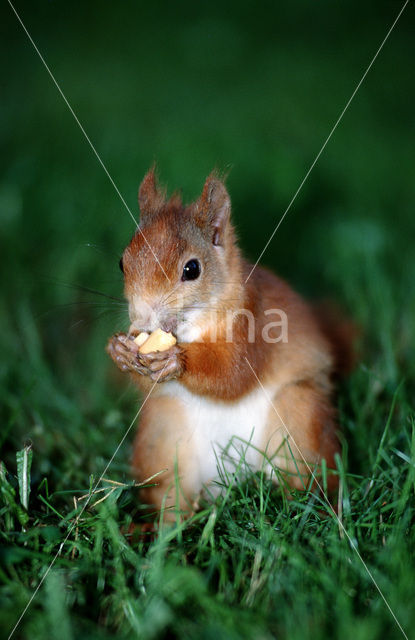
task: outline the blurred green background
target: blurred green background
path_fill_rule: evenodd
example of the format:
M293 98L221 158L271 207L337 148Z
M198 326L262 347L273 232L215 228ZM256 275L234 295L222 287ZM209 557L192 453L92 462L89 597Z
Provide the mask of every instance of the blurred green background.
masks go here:
M162 181L172 190L181 187L186 200L195 199L213 166L228 171L234 218L245 254L255 261L400 9L397 2L364 3L298 2L294 3L198 2L126 2L16 2L17 10L134 215L138 215L136 200L138 185L148 167L156 160ZM1 23L2 64L0 213L3 304L1 308L1 374L8 419L2 439L23 442L41 422L43 401L71 414L71 407L100 416L124 398L122 385L104 351L106 337L127 326L126 308L115 301L82 290L82 286L122 298L122 278L117 261L135 226L7 3L3 3ZM336 298L363 327L366 352L376 357L368 363L394 382L411 371L415 269L413 257L415 184L414 177L414 7L409 5L311 174L262 260L308 296Z
M215 167L228 172L234 220L245 254L255 262L403 4L394 1L334 3L327 1L269 2L62 2L17 0L14 5L134 215L138 216L137 190L144 173L156 160L162 182L171 190L182 188L185 200L197 198L207 174ZM104 350L108 336L129 326L124 302L118 260L135 226L6 1L0 8L1 76L0 237L3 303L0 308L0 450L12 483L17 487L15 452L27 442L34 444L29 534L0 515L6 573L2 574L2 627L12 628L58 544L53 537L42 548L45 524L53 524L56 540L61 539L74 493L87 490L90 475L100 476L137 409L137 393L115 369ZM413 497L410 433L415 398L414 113L415 7L410 2L262 259L310 299L331 298L341 304L361 328L361 354L356 370L339 394L340 420L345 441L343 465L353 488L352 499L343 494L349 528L357 521L362 553L377 568L375 573L407 631L413 627L413 565L409 561ZM309 620L323 624L321 637L334 637L331 626L344 629L337 637L397 637L393 621L376 592L355 582L355 569L364 572L355 555L349 568L349 551L333 523L333 556L328 536L304 533L305 539L297 538L297 522L290 513L280 537L294 535L293 554L280 565L281 588L258 590L258 600L269 598L267 615L292 638L319 637ZM101 593L105 581L97 568L87 568L97 524L91 511L76 561L71 564L70 592L74 609L94 624L108 603ZM26 618L28 637L50 637L47 614L59 592L51 577ZM240 617L232 593L235 575L229 568L229 582L215 590L215 571L202 562L194 574L212 591L212 602L229 612L232 627ZM124 624L125 597L112 570L109 542L107 581L118 604L108 623L113 630ZM241 520L237 541L229 545L238 561L246 556L242 543L252 516L248 509L246 526L236 510L220 526ZM111 478L129 479L129 439L111 464ZM142 593L141 582L129 596L144 609L154 638L154 612ZM186 582L193 573L192 556L185 544L183 555L176 554ZM139 507L135 496L123 505L123 518L134 517ZM153 593L170 589L162 563ZM302 577L314 561L324 569L314 575L310 589ZM190 615L173 603L178 623ZM112 532L119 534L120 516L112 514ZM248 637L246 629L239 635L208 634L202 637ZM135 559L129 572L121 562L118 569L136 577ZM49 613L59 633L61 619ZM73 604L77 597L82 604L80 613ZM104 531L110 522L103 511ZM264 546L264 557L275 555Z

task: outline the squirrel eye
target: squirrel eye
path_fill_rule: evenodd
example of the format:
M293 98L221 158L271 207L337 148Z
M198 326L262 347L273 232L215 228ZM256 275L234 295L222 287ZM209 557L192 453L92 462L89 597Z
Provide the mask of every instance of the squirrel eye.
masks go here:
M188 280L194 280L198 278L200 274L201 270L199 261L195 259L190 259L185 265L183 269L182 279L183 281Z
M122 257L119 262L119 266L122 273L124 273L123 261Z

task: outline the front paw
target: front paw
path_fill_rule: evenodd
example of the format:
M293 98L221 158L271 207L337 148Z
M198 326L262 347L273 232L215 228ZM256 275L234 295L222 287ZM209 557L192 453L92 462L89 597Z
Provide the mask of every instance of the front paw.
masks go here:
M144 376L148 373L147 369L142 365L139 358L138 347L134 341L133 336L129 336L124 333L117 333L109 339L106 348L107 352L121 371L126 372L134 372Z
M153 381L162 382L180 377L184 370L184 356L182 348L177 344L164 351L156 352L152 352L148 354L139 354L139 358L141 363L146 369L149 376Z

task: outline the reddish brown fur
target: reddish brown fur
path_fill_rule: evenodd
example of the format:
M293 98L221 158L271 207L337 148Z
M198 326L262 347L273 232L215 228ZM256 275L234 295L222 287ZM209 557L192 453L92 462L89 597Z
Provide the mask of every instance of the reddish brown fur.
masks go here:
M139 196L141 211L140 228L125 251L123 257L126 296L130 303L131 318L138 330L147 329L136 312L134 300L146 300L159 310L161 327L171 323L177 291L185 291L185 308L200 309L201 334L198 341L179 341L178 347L166 356L182 385L194 394L214 399L219 403L236 403L259 386L247 360L264 386L275 389L264 435L263 450L275 458L288 473L296 470L285 442L288 428L290 446L302 474L309 473L294 445L294 440L310 465L319 464L324 456L329 467L334 468L334 456L339 449L336 433L335 411L331 403L334 350L333 329L327 339L322 329L323 323L316 314L284 281L265 269L257 267L249 280L244 283L252 267L241 257L230 220L230 199L223 184L213 173L207 180L200 199L192 205L184 207L177 193L167 203L151 170L141 184ZM137 477L142 480L165 467L169 469L156 488L147 490L144 499L160 508L163 496L168 492L168 505L178 501L183 509L195 500L201 488L195 486L192 454L186 451L186 430L182 404L173 398L160 395L157 387L144 407L134 451L133 466ZM147 394L162 366L144 359L138 368L130 364L137 357L122 351L132 344L124 337L121 346L113 338L108 347L110 354L121 368L130 370L139 387ZM288 342L265 343L261 337L263 328L269 320L263 312L268 309L281 309L288 315ZM255 318L255 342L248 342L248 325L244 315L238 315L234 321L232 342L226 342L226 312L247 309ZM196 256L203 265L203 278L184 287L180 281L184 261ZM183 494L178 497L169 488L173 480L173 461L177 453ZM302 487L301 479L295 473L287 478L293 486ZM213 298L216 302L216 315L214 324L209 314ZM155 249L165 275L153 256L149 245ZM329 487L335 487L336 477L330 476ZM173 428L170 418L177 415Z

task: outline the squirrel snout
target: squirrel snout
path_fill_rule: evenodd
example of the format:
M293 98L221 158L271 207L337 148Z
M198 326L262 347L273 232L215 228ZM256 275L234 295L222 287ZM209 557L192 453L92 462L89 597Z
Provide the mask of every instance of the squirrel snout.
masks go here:
M159 327L158 315L154 307L141 299L135 299L130 302L129 309L129 313L131 324L137 331L146 331L150 333Z
M178 325L178 320L175 313L173 316L166 312L166 310L160 309L155 304L154 306L141 299L131 301L129 311L131 326L136 331L141 332L145 331L150 333L159 328L168 333L170 332L175 333Z
M169 318L167 319L161 320L160 325L160 327L164 332L169 333L176 333L177 329L177 318Z

